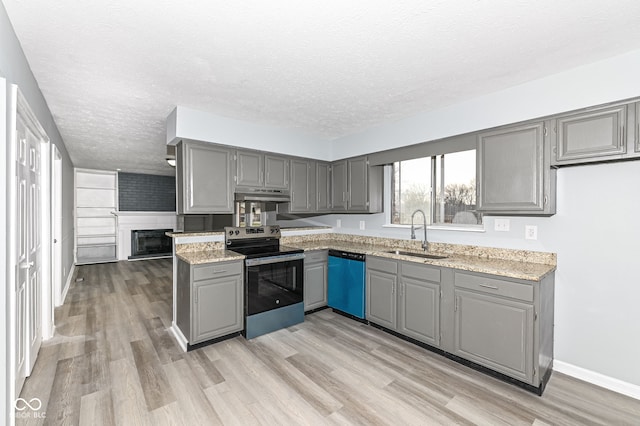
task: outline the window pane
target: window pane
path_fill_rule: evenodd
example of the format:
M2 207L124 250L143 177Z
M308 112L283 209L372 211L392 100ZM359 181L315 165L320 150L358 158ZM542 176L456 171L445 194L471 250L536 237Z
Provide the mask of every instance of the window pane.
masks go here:
M427 221L430 222L431 202L431 159L429 157L398 162L394 163L393 174L393 189L392 212L391 223L398 224L411 224L411 214L417 209L422 209L425 213L427 217Z
M476 150L470 150L438 156L437 157L438 168L443 163L443 173L438 169L436 187L438 206L436 210L436 222L441 223L472 224L481 223L481 217L475 212L476 204Z

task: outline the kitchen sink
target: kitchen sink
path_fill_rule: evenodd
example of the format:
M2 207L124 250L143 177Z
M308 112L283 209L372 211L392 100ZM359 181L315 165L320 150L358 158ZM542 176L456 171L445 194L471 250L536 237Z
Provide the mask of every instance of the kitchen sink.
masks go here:
M420 253L398 250L391 250L386 252L392 254L410 256L423 258L428 259L444 259L448 257L449 256L444 255L440 255L425 253Z

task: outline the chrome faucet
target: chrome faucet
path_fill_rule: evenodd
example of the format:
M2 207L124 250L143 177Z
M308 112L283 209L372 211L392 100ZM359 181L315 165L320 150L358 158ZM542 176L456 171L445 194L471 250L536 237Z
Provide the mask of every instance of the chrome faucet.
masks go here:
M416 239L415 232L414 221L414 217L419 211L423 216L424 239L424 240L421 245L424 251L428 251L427 230L426 216L423 210L419 209L417 209L412 213L411 220L411 239Z

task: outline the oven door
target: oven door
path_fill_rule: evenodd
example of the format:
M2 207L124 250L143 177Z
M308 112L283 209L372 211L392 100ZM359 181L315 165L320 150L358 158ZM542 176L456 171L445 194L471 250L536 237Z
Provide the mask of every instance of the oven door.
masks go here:
M304 253L252 259L245 260L245 315L248 316L303 302L303 279L304 275L303 266Z

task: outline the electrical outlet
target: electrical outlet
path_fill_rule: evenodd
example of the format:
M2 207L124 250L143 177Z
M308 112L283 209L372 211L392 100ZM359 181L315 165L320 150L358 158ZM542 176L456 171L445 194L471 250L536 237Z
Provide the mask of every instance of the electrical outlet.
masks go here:
M359 223L359 229L361 230L365 230L365 221L363 220L362 219Z
M500 218L496 218L494 224L494 229L495 231L504 232L508 232L510 229L510 220L508 219Z
M533 225L526 225L525 230L525 239L536 240L537 240L537 226Z
M337 228L341 228L341 219L337 219L336 222L336 226Z

